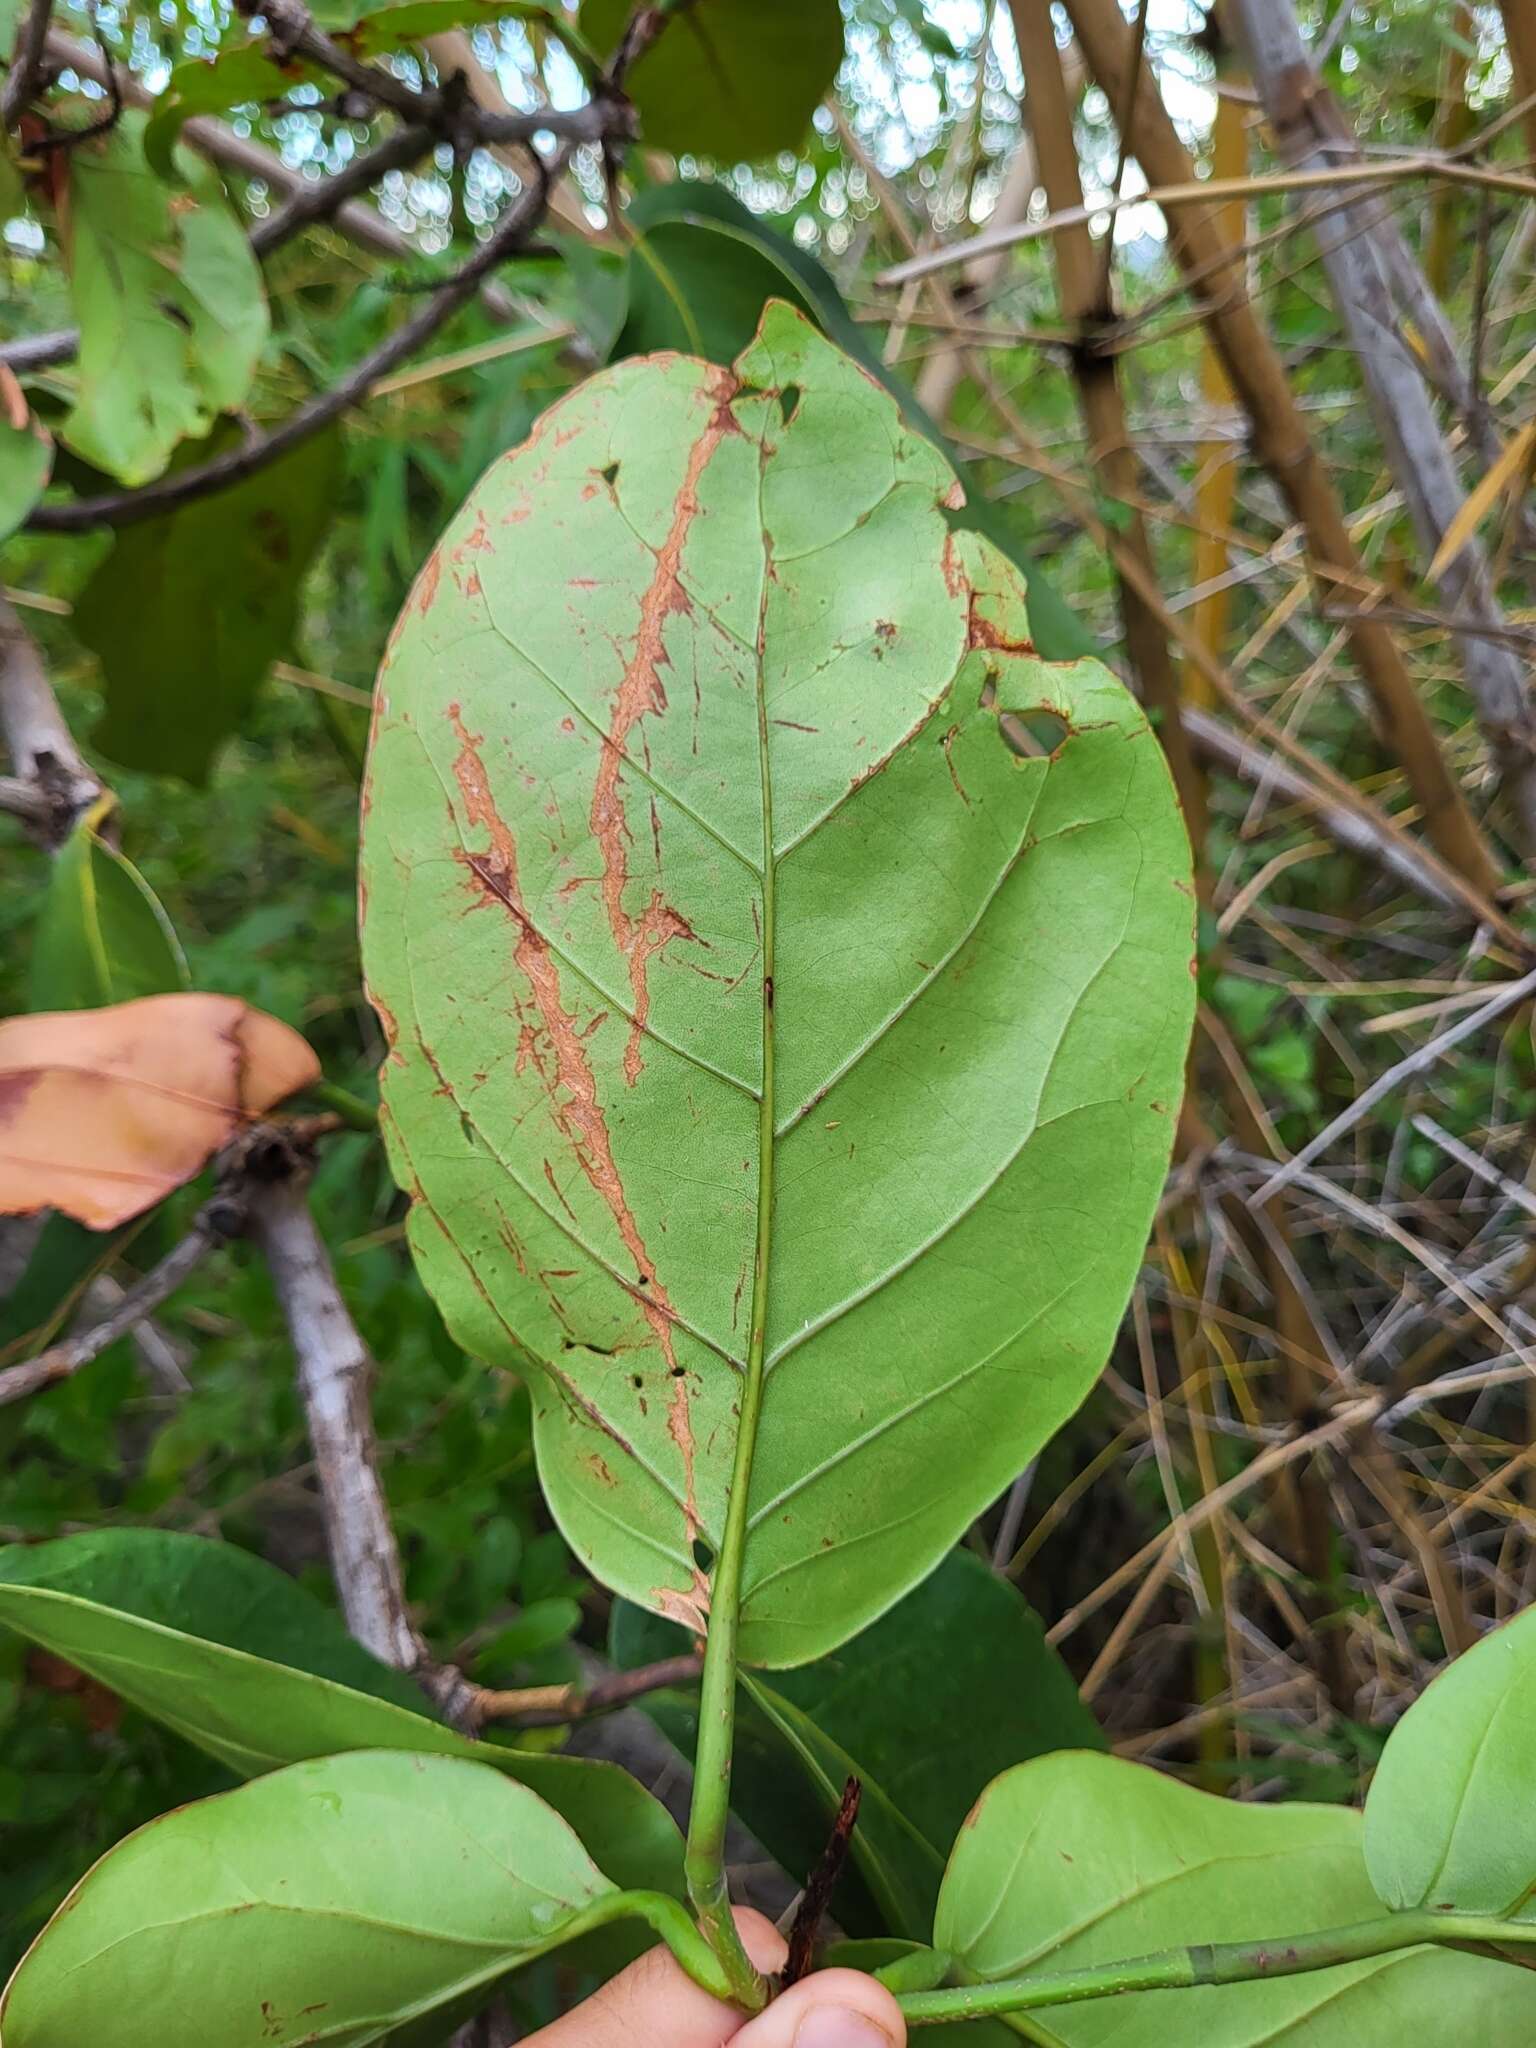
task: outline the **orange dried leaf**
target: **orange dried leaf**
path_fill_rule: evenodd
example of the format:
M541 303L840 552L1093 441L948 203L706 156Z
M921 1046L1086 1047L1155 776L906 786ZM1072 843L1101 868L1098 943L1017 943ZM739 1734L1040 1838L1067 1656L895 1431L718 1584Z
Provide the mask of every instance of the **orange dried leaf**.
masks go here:
M0 1215L55 1208L93 1229L110 1229L142 1211L191 1178L240 1127L320 1076L315 1054L294 1030L234 997L178 992L134 1000L100 1009L17 1017L0 1023Z

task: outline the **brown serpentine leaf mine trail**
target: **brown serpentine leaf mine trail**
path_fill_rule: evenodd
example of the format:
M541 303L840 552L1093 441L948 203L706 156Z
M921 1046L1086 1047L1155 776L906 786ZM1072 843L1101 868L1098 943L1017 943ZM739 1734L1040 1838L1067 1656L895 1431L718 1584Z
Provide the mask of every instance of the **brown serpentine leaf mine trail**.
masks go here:
M703 472L723 437L741 432L728 407L740 389L739 380L722 368L708 386L716 407L709 423L692 446L667 537L657 553L655 572L642 601L635 651L616 690L611 725L600 753L590 812L590 827L603 859L602 894L615 943L628 962L634 1012L622 1065L627 1085L634 1086L644 1066L639 1048L649 1015L649 960L675 938L696 939L690 924L654 889L644 912L637 919L625 909L624 896L629 880L627 849L633 842L619 782L631 735L643 717L665 713L668 701L660 670L668 661L663 638L667 616L692 612L691 602L681 583L680 565L689 530L699 510L698 488Z
M583 1039L563 999L559 973L547 944L532 924L522 898L515 839L494 806L480 752L485 736L468 733L457 702L448 705L448 715L461 748L453 767L470 822L482 826L490 837L495 859L469 854L462 856L484 894L510 911L518 930L513 959L527 981L554 1059L554 1073L543 1073L557 1123L570 1142L579 1167L612 1216L621 1239L636 1264L639 1280L633 1294L658 1340L674 1384L668 1427L682 1455L685 1473L685 1510L690 1544L701 1531L694 1480L694 1447L685 1370L676 1363L672 1332L675 1311L639 1231L618 1174L594 1076Z

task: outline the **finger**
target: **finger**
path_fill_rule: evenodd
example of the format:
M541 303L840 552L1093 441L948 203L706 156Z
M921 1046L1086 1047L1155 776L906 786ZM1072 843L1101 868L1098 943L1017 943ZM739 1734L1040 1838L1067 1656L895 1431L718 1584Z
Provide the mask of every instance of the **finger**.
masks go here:
M801 1981L733 2037L733 2048L905 2048L907 2029L892 1993L870 1977L850 1970L834 1969L817 1973Z
M737 2009L715 2000L693 1983L664 1947L648 1952L575 2010L532 2038L525 2048L720 2048L738 2035L744 2020ZM734 1918L750 1960L764 1974L780 1970L786 1958L786 1945L769 1920L752 1910L738 1909Z

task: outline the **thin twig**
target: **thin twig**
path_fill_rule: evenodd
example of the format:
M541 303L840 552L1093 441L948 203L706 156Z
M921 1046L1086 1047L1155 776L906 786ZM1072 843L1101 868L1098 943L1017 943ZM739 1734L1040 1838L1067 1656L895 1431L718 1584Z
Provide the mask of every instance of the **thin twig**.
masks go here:
M487 243L446 283L433 292L405 322L357 364L338 384L313 396L277 426L204 463L160 478L147 486L37 508L27 522L29 530L74 533L104 525L121 526L149 518L229 486L265 468L362 400L372 386L438 331L472 297L480 281L521 247L542 217L549 182L562 169L570 148L567 144L533 184L507 210Z
M1115 173L1111 189L1111 203L1117 209L1122 203L1124 177L1130 155L1129 139L1135 102L1143 70L1151 0L1138 0L1131 60L1124 85L1122 102L1116 111L1116 126L1119 139ZM1107 303L1112 277L1115 240L1112 232L1103 237L1099 258L1096 299Z
M1359 1123L1378 1103L1398 1089L1409 1077L1427 1070L1455 1046L1475 1034L1510 1007L1536 992L1536 969L1517 979L1500 985L1480 1007L1379 1075L1355 1100L1264 1181L1250 1198L1250 1206L1260 1207L1301 1174L1342 1135Z
M373 186L389 171L408 167L430 151L434 142L433 130L424 126L403 126L375 148L354 158L344 169L329 178L309 181L290 195L285 204L254 226L249 239L253 254L263 258L305 228L333 217L350 201Z
M476 1687L467 1704L465 1719L474 1728L491 1721L509 1721L525 1727L558 1726L622 1707L652 1692L697 1683L703 1663L697 1654L682 1654L631 1670L612 1672L589 1684L568 1684L500 1691Z
M153 1313L180 1287L210 1251L240 1229L241 1215L229 1196L219 1195L202 1209L185 1238L134 1285L124 1290L118 1303L99 1321L43 1351L38 1356L0 1372L0 1406L21 1400L76 1373Z
M43 78L46 47L54 0L32 0L32 4L17 32L10 68L0 95L0 132L8 132L14 128L34 97Z
M1165 208L1210 205L1224 200L1322 188L1391 185L1408 179L1439 178L1536 199L1536 179L1517 172L1483 169L1424 152L1402 158L1341 164L1324 169L1279 172L1173 183L1056 212L1042 219L980 234L909 258L879 273L873 281L881 287L894 288L938 271L1136 206L1150 204Z
M1220 1514L1235 1499L1296 1458L1313 1455L1375 1419L1385 1402L1379 1394L1352 1401L1323 1424L1263 1450L1239 1473L1202 1498L1173 1523L1150 1540L1062 1616L1046 1634L1052 1644L1060 1643L1127 1584L1140 1580L1136 1597L1095 1666L1100 1680L1128 1636L1177 1561L1182 1540Z
M831 1834L814 1870L810 1873L788 1937L789 1953L780 1979L786 1989L810 1972L820 1931L849 1852L861 1802L862 1784L857 1776L847 1776Z

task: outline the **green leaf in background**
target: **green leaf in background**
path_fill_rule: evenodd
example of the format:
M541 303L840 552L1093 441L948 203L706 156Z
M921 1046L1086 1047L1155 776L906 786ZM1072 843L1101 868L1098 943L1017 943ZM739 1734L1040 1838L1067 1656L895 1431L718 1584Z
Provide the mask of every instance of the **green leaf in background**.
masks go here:
M928 1939L948 1848L985 1785L1007 1767L1058 1748L1100 1748L1104 1737L1032 1611L1013 1587L973 1555L956 1552L885 1616L833 1654L796 1670L744 1680L744 1721L749 1745L733 1771L732 1805L743 1821L793 1875L803 1876L816 1865L849 1773L860 1777L864 1793L852 1853L868 1894L839 1898L833 1916L852 1933L880 1928L916 1940ZM684 1643L672 1626L627 1603L618 1604L611 1637L615 1660L627 1669L677 1653ZM692 1698L664 1695L643 1702L681 1750L693 1754L698 1711Z
M910 385L886 365L821 263L744 206L725 186L702 180L679 180L646 189L632 201L626 216L638 233L627 262L627 313L611 349L612 359L673 349L728 366L750 342L771 299L784 299L798 307L895 398L908 425L935 445L964 479L966 472L940 426L920 403ZM1034 644L1044 659L1073 660L1095 652L1091 637L1016 539L1007 501L992 501L968 484L963 505L947 509L955 528L983 533L1025 574Z
M1386 1742L1365 1806L1365 1855L1376 1893L1392 1909L1451 1906L1461 1911L1536 1919L1536 1610L1529 1610L1490 1633L1445 1668L1399 1721Z
M61 1595L289 1666L425 1714L424 1697L411 1678L382 1664L348 1634L339 1616L282 1571L237 1546L176 1531L125 1527L79 1533L36 1545L11 1545L0 1551L0 1613L15 1588Z
M266 38L224 48L213 57L191 59L174 66L164 91L158 95L144 134L144 156L157 175L180 186L188 159L175 153L175 145L188 118L224 113L237 107L281 99L293 86L322 76L297 57L279 65Z
M91 1008L188 987L190 979L184 955L166 912L134 865L101 837L97 828L112 800L106 799L81 820L53 861L34 934L29 983L29 1005L35 1012Z
M50 432L28 405L26 394L12 372L0 365L0 543L19 528L41 496L53 471L54 445ZM3 194L0 190L0 219L4 218ZM3 147L0 147L0 172L4 168Z
M193 783L205 781L216 749L238 728L260 683L293 638L302 580L333 513L339 454L337 438L329 431L307 439L282 458L241 483L121 530L75 606L74 630L102 661L107 711L92 737L104 753L124 766L176 774ZM222 432L197 457L219 452L227 440Z
M1134 1959L1172 1946L1287 1937L1380 1918L1361 1852L1360 1816L1346 1809L1302 1804L1252 1806L1196 1791L1145 1767L1105 1756L1063 1753L1026 1764L994 1781L957 1839L941 1893L934 1940L958 1959L966 1982ZM1399 2039L1520 2044L1536 2031L1536 1978L1499 1961L1422 1947L1306 1974L1196 1990L1137 1993L1053 2008L1045 2016L1051 2033L1071 2048L1157 2048L1186 2037L1207 2048L1387 2048Z
M832 85L843 54L843 20L836 0L696 0L693 5L674 10L664 32L636 61L625 84L639 116L643 144L675 154L700 154L731 162L755 159L800 145L815 109ZM582 0L579 18L583 34L604 56L613 54L633 10L628 0Z
M728 188L705 180L678 180L648 187L634 197L625 216L637 235L628 258L628 312L613 349L614 359L673 348L726 366L752 342L768 300L779 297L796 305L902 398L908 395L879 365L824 266L745 207Z
M145 115L129 110L111 129L70 150L66 250L74 309L81 331L74 405L60 436L77 454L127 484L142 484L161 472L179 440L206 433L219 413L239 406L248 392L269 326L260 270L212 167L189 157L183 160L187 193L174 196L144 158Z
M0 1552L0 1622L65 1659L239 1774L252 1777L304 1759L363 1749L388 1749L478 1759L529 1785L568 1822L622 1887L681 1892L681 1843L668 1814L636 1781L613 1765L472 1742L427 1716L424 1698L409 1680L379 1664L347 1637L340 1621L274 1568L234 1547L171 1532L117 1530Z
M577 1917L616 1891L566 1824L530 1791L476 1762L373 1751L305 1762L152 1821L106 1855L82 1881L23 1959L0 2004L6 2048L209 2048L276 2048L321 2040L336 2048L362 2048L560 1944Z
M420 1266L466 1350L533 1369L537 1448L546 1492L567 1540L599 1578L641 1604L696 1626L721 1538L751 1318L765 1127L772 1181L764 1273L766 1384L750 1501L740 1653L749 1664L797 1666L845 1642L926 1574L1092 1386L1124 1306L1168 1158L1192 1006L1189 854L1164 762L1142 714L1106 669L1037 659L1019 578L987 543L949 530L954 476L881 390L792 310L776 304L734 374L688 358L640 358L586 381L486 476L422 573L386 657L364 806L364 962L394 1049L383 1069L388 1132ZM1011 754L998 715L1037 709L1059 718L1067 736L1048 759ZM764 945L771 947L775 1067L764 1069Z

